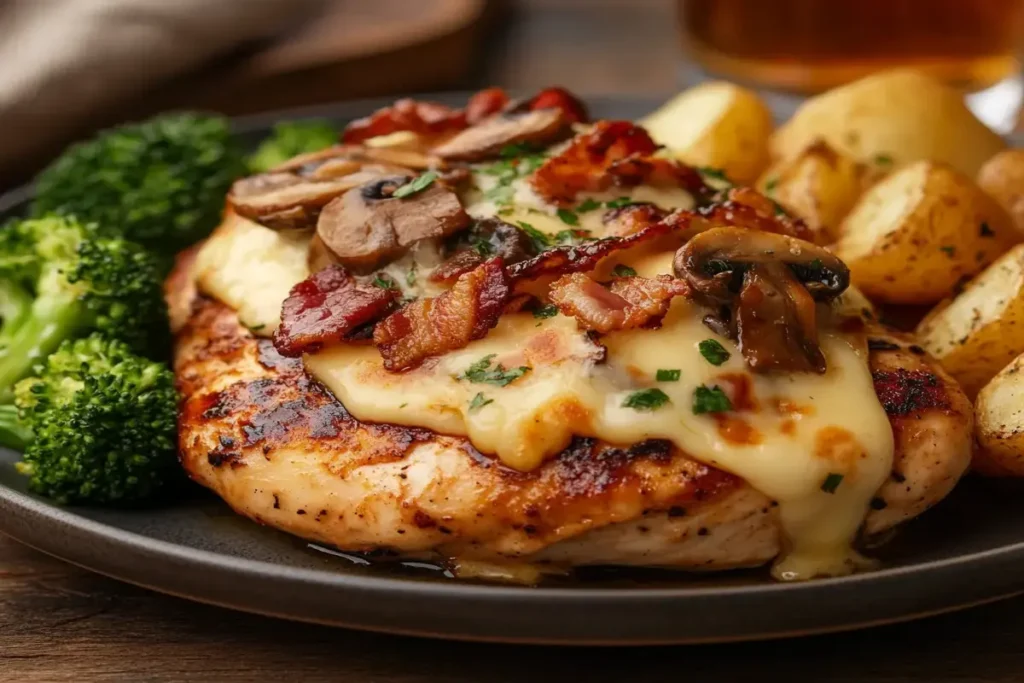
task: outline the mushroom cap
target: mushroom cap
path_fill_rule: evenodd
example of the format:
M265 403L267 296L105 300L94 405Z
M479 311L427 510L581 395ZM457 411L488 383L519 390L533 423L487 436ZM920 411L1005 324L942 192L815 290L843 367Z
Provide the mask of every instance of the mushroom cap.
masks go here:
M471 220L454 192L440 183L434 183L422 191L400 198L390 196L396 189L410 180L409 176L391 176L372 180L349 190L326 205L317 222L318 251L322 248L323 253L355 272L366 273L395 258L413 244L421 240L447 236L468 226Z
M432 150L433 154L445 160L454 161L479 161L499 154L504 147L515 144L528 143L540 146L549 144L567 136L571 131L570 122L559 108L504 112L491 116L464 130Z

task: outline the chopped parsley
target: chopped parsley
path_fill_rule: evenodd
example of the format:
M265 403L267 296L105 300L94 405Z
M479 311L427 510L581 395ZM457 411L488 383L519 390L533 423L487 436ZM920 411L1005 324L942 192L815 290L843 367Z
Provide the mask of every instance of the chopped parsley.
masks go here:
M500 156L504 159L512 159L534 153L537 151L536 147L530 143L526 142L520 142L507 145L500 150Z
M592 198L587 198L575 208L579 212L587 212L595 210L601 207L601 203L597 201Z
M378 273L374 278L371 285L384 289L398 289L397 284L388 275Z
M766 181L764 186L766 194L771 195L775 190L777 186L779 181L778 177L773 176Z
M417 274L418 266L416 262L413 262L410 268L407 272L405 278L406 284L410 287L415 286L417 279Z
M883 153L875 154L874 163L878 166L889 166L893 164L893 160L891 156Z
M568 229L557 232L553 237L553 241L558 244L570 244L574 245L581 242L591 241L595 239L591 235L590 231L578 229Z
M654 411L670 401L669 397L662 391L656 388L651 388L634 392L627 396L621 406L640 411Z
M546 304L533 310L533 317L539 319L544 319L552 317L558 314L559 310L555 304Z
M486 398L484 394L481 392L475 395L471 401L468 409L470 413L475 412L481 408L493 402L493 399Z
M723 182L731 185L731 182L722 169L710 167L697 167L696 169L703 177Z
M704 339L697 345L702 356L711 364L716 366L720 366L730 358L731 354L715 339Z
M478 235L470 234L468 241L471 248L484 258L488 258L494 254L494 247L488 240L484 239Z
M702 384L695 389L692 410L694 414L717 413L730 411L733 407L730 399L718 385L710 388Z
M620 197L616 199L605 202L605 207L609 209L618 209L638 203L634 201L629 197Z
M579 219L576 213L567 209L559 208L556 213L559 219L564 223L568 225L575 226L579 225Z
M462 375L457 376L457 379L469 381L473 383L486 383L504 387L525 375L531 368L527 366L521 366L511 369L506 369L499 363L491 367L491 363L496 354L490 354L472 364Z
M637 274L636 270L626 265L622 264L617 264L612 270L612 274L617 277L629 277L636 276Z
M837 473L829 473L821 484L821 490L831 494L835 492L843 480L845 475Z
M512 203L514 194L513 182L531 173L544 163L545 159L543 154L533 153L532 148L520 145L508 145L502 151L503 159L486 166L477 169L477 173L495 177L496 185L484 192L484 197L501 207Z
M267 324L263 323L262 323L257 325L251 326L248 328L252 331L259 331L265 328Z
M674 382L679 381L681 374L681 369L658 369L656 372L656 380L660 382Z
M406 402L401 404L400 403L399 409L403 409L408 406L408 403Z
M524 221L518 221L517 224L530 237L538 251L543 251L552 246L552 240L550 236L543 232L537 229L532 225Z
M995 233L986 222L982 222L980 225L979 235L982 237L994 237Z
M940 251L944 252L947 256L952 257L955 255L955 247L950 245L939 246Z
M422 174L406 184L396 189L391 196L394 198L404 198L418 193L424 190L432 184L438 177L437 173L431 171Z

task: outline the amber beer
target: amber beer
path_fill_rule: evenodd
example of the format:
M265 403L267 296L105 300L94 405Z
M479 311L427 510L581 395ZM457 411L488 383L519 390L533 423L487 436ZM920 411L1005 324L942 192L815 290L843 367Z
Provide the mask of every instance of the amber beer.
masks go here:
M1022 0L679 0L679 22L685 46L702 66L716 75L761 86L804 92L818 92L887 67L910 66L921 68L971 91L983 89L1018 71Z

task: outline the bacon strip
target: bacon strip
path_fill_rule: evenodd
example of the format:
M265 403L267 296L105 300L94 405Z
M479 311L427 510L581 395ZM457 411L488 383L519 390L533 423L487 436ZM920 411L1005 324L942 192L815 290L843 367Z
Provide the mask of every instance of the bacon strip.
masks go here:
M459 277L451 289L437 297L420 299L409 304L378 323L374 331L374 341L383 359L385 368L390 371L407 370L417 366L427 358L465 347L470 341L482 338L498 321L511 293L510 284L501 258L493 258L475 269Z
M581 328L605 333L617 330L657 326L668 311L672 298L688 294L690 289L685 281L666 275L660 275L654 279L635 276L616 279L607 287L580 272L564 276L552 284L549 294L551 300L562 313L576 318Z
M316 273L293 287L282 307L282 322L274 335L274 344L279 353L285 356L295 357L316 351L328 345L340 342L356 332L358 327L377 320L392 309L399 294L399 290L359 284L345 268L334 265Z

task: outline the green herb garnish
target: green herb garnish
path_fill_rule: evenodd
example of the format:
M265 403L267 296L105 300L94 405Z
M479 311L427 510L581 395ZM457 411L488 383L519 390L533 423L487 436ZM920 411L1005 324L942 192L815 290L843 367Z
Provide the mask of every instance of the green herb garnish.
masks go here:
M821 490L830 494L834 493L844 478L844 474L833 473L829 473L826 477L821 485Z
M939 250L945 253L947 256L952 257L955 255L955 247L950 245L939 246Z
M710 363L716 366L720 366L730 358L731 354L715 339L705 339L700 342L698 346L701 355Z
M558 307L554 304L546 304L533 310L533 316L538 319L546 319L555 316L559 311Z
M500 363L491 368L491 363L496 354L490 354L472 364L462 375L457 376L457 379L469 381L473 383L485 383L503 387L524 376L531 368L527 366L521 366L517 368L509 369L504 368Z
M692 410L694 414L717 413L731 411L733 407L730 399L718 385L710 388L702 384L695 389Z
M475 394L468 407L469 412L475 412L481 408L493 402L493 399L487 399L482 392Z
M893 164L893 160L891 156L883 153L875 155L874 159L874 163L879 166L889 166Z
M608 201L605 204L606 208L611 209L617 209L632 205L637 203L629 197L620 197L616 199Z
M722 169L710 167L697 167L696 170L704 177L720 181L731 184L731 182Z
M626 265L622 264L617 264L612 270L612 274L617 277L632 277L637 275L636 270Z
M372 282L372 285L384 289L398 289L397 284L387 275L377 274Z
M560 220L565 223L572 226L576 226L580 223L577 214L569 210L563 208L559 208L556 213Z
M530 143L526 142L520 142L507 145L500 150L500 156L505 159L510 159L519 157L536 152L536 147Z
M660 382L674 382L679 381L681 374L681 369L658 369L656 372L656 380Z
M417 263L413 262L409 270L407 271L405 279L406 283L409 287L415 286L417 279L417 272L418 268Z
M669 397L662 391L656 388L651 388L631 393L622 404L623 407L641 411L654 411L670 401Z
M778 177L772 177L765 182L764 186L766 195L769 195L774 192L777 186L779 181Z
M552 246L552 240L550 236L524 221L518 221L517 224L530 237L538 251L543 251Z
M595 210L601 207L601 203L597 201L592 198L587 198L575 208L579 212L587 212Z
M575 229L567 229L558 232L553 237L553 241L557 244L576 244L582 242L591 241L595 239L591 235L590 231Z
M424 190L432 184L438 177L437 172L429 171L422 174L406 184L396 189L391 196L394 198L404 198L418 193Z

